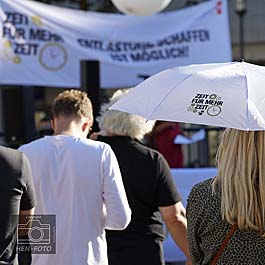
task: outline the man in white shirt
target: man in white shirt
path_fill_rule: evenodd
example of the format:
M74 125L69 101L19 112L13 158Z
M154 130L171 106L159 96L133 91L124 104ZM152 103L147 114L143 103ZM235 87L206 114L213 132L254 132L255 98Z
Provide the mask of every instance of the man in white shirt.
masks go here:
M126 228L130 220L131 212L127 200L117 160L111 148L106 144L86 139L93 122L92 107L86 93L76 90L69 90L58 95L54 100L52 108L53 118L51 122L55 135L45 137L22 146L20 150L24 152L28 158L32 168L33 178L37 199L36 214L43 214L56 215L56 254L33 255L33 265L107 265L107 249L104 229L120 230Z

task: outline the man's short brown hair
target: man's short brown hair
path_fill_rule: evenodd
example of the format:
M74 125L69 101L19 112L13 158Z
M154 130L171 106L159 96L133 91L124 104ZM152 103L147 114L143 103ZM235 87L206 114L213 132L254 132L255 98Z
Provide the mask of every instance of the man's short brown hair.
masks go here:
M86 93L79 90L67 90L61 93L54 99L52 107L52 113L54 118L61 116L74 116L78 118L85 117L93 119L92 109L92 105L91 102Z

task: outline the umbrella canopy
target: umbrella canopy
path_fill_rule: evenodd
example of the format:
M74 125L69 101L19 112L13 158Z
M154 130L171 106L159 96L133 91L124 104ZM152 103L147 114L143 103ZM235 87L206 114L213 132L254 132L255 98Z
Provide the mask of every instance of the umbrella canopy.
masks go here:
M259 66L244 62L231 62L229 63L207 64L193 65L173 68L161 72L149 78L130 90L127 94L110 108L142 116L149 120L163 120L199 124L233 128L244 130L265 130L265 67Z

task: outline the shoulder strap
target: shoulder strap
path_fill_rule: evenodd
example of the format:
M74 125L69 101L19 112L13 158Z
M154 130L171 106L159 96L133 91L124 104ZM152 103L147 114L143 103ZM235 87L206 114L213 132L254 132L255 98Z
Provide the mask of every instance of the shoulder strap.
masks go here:
M218 250L214 258L211 263L211 265L215 265L217 262L219 258L226 246L228 242L234 233L235 231L238 227L237 223L236 225L235 223L231 228L230 230L223 241L222 244Z

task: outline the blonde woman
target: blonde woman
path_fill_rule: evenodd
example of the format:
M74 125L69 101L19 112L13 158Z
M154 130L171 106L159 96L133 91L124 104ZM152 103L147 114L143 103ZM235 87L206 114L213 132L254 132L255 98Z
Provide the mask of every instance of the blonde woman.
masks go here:
M217 158L218 176L213 179L207 180L196 185L191 192L188 199L187 211L188 225L188 240L192 262L192 264L210 264L225 238L228 234L234 224L238 225L219 257L216 264L245 265L265 264L265 153L265 131L241 131L234 129L226 129L223 135L221 143L217 153Z

